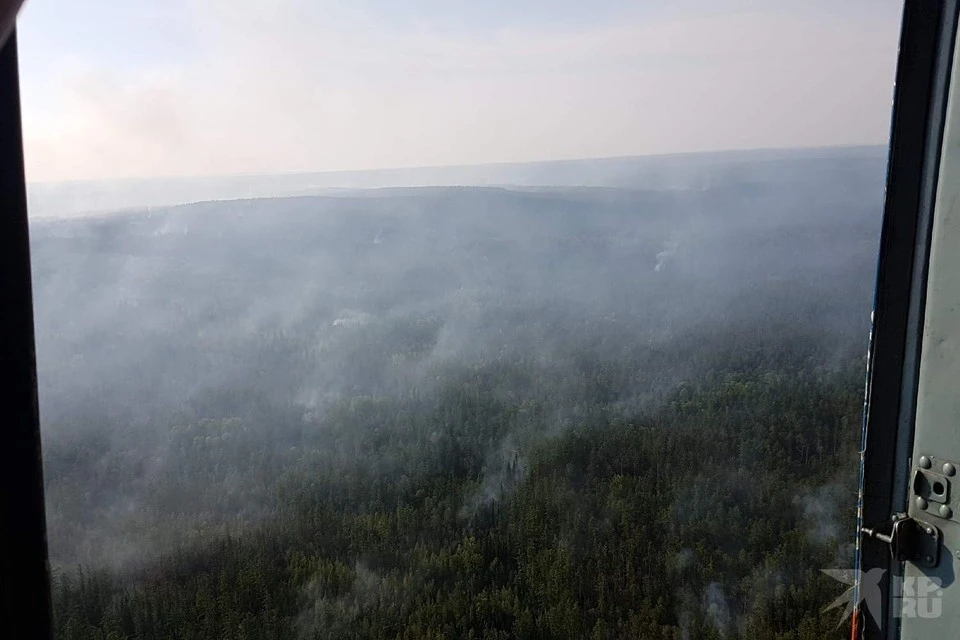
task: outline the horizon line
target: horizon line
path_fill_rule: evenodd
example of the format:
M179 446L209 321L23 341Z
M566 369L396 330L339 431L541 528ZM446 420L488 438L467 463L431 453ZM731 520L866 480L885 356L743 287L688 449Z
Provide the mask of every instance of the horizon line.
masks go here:
M59 180L26 180L28 186L47 186L73 184L112 183L169 180L179 181L306 176L313 175L364 174L416 171L465 169L487 167L505 167L527 165L540 165L581 162L594 162L642 159L670 158L732 154L743 154L832 151L887 148L889 143L846 144L792 147L781 146L726 149L604 156L577 157L531 160L482 162L441 165L410 165L378 168L356 169L297 170L256 173L210 174L202 175L175 175L131 176L111 178L71 178Z

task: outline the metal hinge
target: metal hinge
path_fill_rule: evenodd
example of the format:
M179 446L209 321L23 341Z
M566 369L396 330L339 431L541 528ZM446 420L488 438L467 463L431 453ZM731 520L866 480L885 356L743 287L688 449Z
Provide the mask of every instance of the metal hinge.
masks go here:
M864 537L874 539L887 544L894 560L898 562L912 562L924 567L933 568L938 564L942 533L936 526L913 518L904 513L898 513L893 516L890 522L880 527L861 529Z

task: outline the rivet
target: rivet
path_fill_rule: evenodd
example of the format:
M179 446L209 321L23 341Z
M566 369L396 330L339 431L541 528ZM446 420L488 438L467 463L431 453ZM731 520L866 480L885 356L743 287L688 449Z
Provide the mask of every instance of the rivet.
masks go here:
M948 476L952 476L956 474L956 469L953 464L948 462L943 465L942 469L944 474Z
M927 469L931 468L932 464L931 459L926 456L921 456L919 460L919 466L923 469Z
M915 504L919 509L924 510L927 508L927 502L923 497L917 496L915 500Z
M942 517L946 518L950 518L952 515L952 509L947 505L941 505L939 509L939 513Z
M925 562L928 564L932 564L933 562L933 557L928 555L928 556L925 557Z

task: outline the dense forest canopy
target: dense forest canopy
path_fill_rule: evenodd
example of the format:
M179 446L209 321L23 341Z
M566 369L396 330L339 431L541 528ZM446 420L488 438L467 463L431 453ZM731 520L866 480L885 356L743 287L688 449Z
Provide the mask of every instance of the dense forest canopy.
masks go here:
M632 185L622 165L584 167L583 187L567 175L554 186L463 186L374 189L145 208L92 217L35 221L32 230L40 392L58 636L62 638L838 638L838 613L821 610L845 589L819 570L850 565L863 365L879 230L884 162L878 153L834 151L709 161L694 184L662 183L650 166Z

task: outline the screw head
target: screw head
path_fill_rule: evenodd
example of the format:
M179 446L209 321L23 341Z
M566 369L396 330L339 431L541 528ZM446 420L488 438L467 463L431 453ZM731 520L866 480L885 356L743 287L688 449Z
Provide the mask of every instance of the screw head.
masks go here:
M952 510L949 506L945 505L941 505L939 509L939 513L942 517L946 518L950 518L952 515Z
M948 462L949 463L944 463L942 468L944 475L948 476L952 476L956 474L956 469L953 464Z
M932 465L930 458L926 456L921 456L919 460L919 466L924 469L929 469Z
M926 500L923 497L917 496L915 500L915 504L919 509L924 510L927 508L928 504Z

